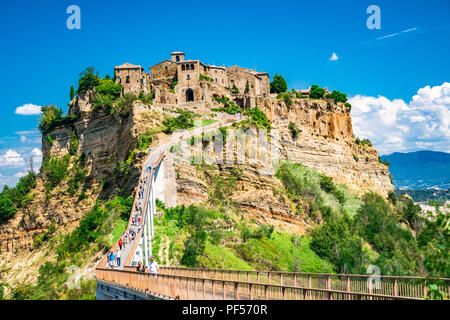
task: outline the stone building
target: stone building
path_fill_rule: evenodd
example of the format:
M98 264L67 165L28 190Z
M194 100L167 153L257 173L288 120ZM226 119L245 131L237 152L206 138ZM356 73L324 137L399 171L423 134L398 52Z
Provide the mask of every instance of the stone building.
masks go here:
M122 84L122 94L128 92L132 92L138 94L142 91L147 94L148 90L148 74L144 72L144 68L138 65L134 65L129 63L125 63L125 64L115 67L115 75L116 83Z
M268 96L270 92L269 77L267 73L235 66L228 67L205 64L198 60L185 59L185 52L176 51L171 53L171 59L164 60L150 67L149 74L145 73L142 67L127 63L121 66L116 67L116 82L123 84L123 92L132 92L137 94L141 91L148 92L155 89L155 99L156 103L172 104L185 103L200 101L211 102L213 97L225 95L236 98L239 102L252 98Z

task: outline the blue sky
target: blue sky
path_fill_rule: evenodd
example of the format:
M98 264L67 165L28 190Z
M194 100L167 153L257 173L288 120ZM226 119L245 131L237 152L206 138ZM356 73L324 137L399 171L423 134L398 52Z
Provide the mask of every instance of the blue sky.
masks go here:
M54 104L67 110L70 85L77 85L78 74L88 66L94 66L102 75L113 74L113 66L128 62L141 65L146 68L168 57L171 51L183 50L189 58L198 58L204 62L219 65L236 65L284 75L290 88L306 88L313 83L342 91L352 97L355 133L372 139L382 153L423 149L450 151L448 132L450 88L443 84L450 82L450 0L412 1L323 1L319 3L312 1L171 1L60 1L42 1L2 0L0 4L0 29L3 46L0 52L0 66L3 74L0 78L0 88L2 125L0 129L0 184L13 184L24 170L23 160L32 153L39 156L40 136L37 130L37 115L22 115L14 113L17 108L26 104L42 105ZM81 8L81 30L70 30L66 28L67 8L72 3ZM381 30L369 30L366 25L368 5L377 4L381 10ZM386 125L381 132L374 120L383 121ZM419 96L418 102L410 103L414 95ZM329 61L334 52L338 60ZM400 135L400 141L391 135Z

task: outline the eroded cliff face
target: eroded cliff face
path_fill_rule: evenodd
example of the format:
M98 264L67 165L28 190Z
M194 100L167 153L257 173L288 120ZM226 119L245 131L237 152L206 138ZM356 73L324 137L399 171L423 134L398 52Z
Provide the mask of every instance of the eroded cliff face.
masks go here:
M65 228L70 225L76 225L86 212L92 209L98 197L106 198L119 187L115 172L118 162L126 160L130 151L135 145L140 134L161 126L162 115L158 112L139 102L134 103L130 115L125 118L116 117L107 113L92 110L89 97L82 97L77 101L73 102L68 114L77 115L78 119L70 125L56 128L42 137L43 159L59 157L69 154L71 137L74 132L79 143L77 154L71 157L68 172L80 164L75 163L77 156L84 155L84 166L86 170L85 195L81 200L78 192L74 194L68 192L69 186L69 178L62 181L46 196L45 176L38 176L36 188L31 191L33 199L27 207L18 211L13 218L0 225L0 247L1 251L15 252L19 250L33 248L33 238L37 235L45 232L53 221L57 227ZM140 152L134 161L122 188L134 189L140 173L140 164L146 152Z
M59 232L67 233L77 226L82 216L92 208L99 197L107 197L118 188L118 183L114 176L118 162L126 160L141 134L150 131L156 131L154 143L166 136L160 132L163 117L174 107L157 104L147 106L136 100L129 116L122 118L93 110L88 95L73 103L69 113L79 118L69 126L59 127L44 135L42 148L44 158L51 156L62 157L69 152L71 135L73 131L79 142L77 156L84 154L89 181L85 199L80 200L78 196L68 193L68 184L66 180L52 190L48 198L45 194L45 179L38 178L33 200L27 208L19 211L12 219L0 225L0 245L6 265L1 267L10 268L17 264L24 263L29 255L23 253L25 249L35 256L44 256L40 250L33 249L33 237L46 231L53 221L58 227ZM390 182L388 168L379 162L376 148L357 145L353 136L351 117L344 105L324 100L295 99L289 108L283 101L273 98L266 98L255 101L259 108L265 112L272 124L272 130L278 130L280 136L273 141L279 149L280 156L293 162L301 163L333 178L334 182L346 184L352 192L360 194L373 190L385 196L393 187ZM177 163L169 153L167 170L172 170L176 188L169 189L176 193L176 204L210 204L216 184L215 177L225 178L235 175L236 179L233 187L226 196L246 218L273 225L278 229L301 234L308 232L308 225L303 216L295 215L295 206L282 191L283 185L276 177L272 165L259 161L252 163L215 165L207 169L186 163ZM132 190L136 186L145 152L141 152L134 160L124 187ZM30 282L30 277L8 275L11 284L23 281ZM294 139L289 126L293 122L298 129L298 135ZM38 274L39 263L35 264L34 276ZM190 105L180 105L176 107L189 109ZM69 169L75 164L72 156ZM53 143L47 143L49 134Z
M347 185L350 192L362 195L371 190L385 196L394 188L390 180L388 167L378 162L378 153L375 148L356 144L353 135L350 113L344 104L337 104L330 100L295 99L289 108L279 99L261 99L256 103L267 115L272 124L272 130L278 130L278 138L273 138L272 142L279 151L280 157L293 162L298 162L333 178L335 183ZM302 216L295 215L295 207L283 193L278 191L284 188L276 177L273 167L265 162L258 161L252 164L218 165L214 174L224 177L228 177L234 168L238 168L242 172L230 197L239 209L243 211L247 218L274 225L279 229L302 234L307 232L307 225ZM203 170L197 170L195 166L185 163L176 166L178 204L204 203L211 199L212 186L208 177ZM293 122L298 130L298 135L294 138L288 126Z
M298 162L333 178L334 182L346 184L352 192L359 194L372 190L386 197L389 191L395 190L390 180L388 167L378 161L378 153L375 148L356 144L353 134L351 117L349 112L343 103L335 103L331 100L296 99L290 107L280 100L266 99L258 104L265 111L272 123L272 128L279 130L279 148L282 156L292 162ZM295 123L300 131L298 135L294 140L288 127L290 122Z

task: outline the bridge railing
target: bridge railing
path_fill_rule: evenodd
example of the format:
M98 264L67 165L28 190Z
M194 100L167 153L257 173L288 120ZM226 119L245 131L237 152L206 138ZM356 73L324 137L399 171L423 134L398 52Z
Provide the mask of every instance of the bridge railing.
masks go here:
M235 270L207 269L174 267L160 267L159 272L161 274L176 275L234 281L244 281L277 285L343 291L348 292L377 294L391 296L414 298L422 298L427 297L427 288L424 277L390 276L359 275L349 274L306 273L292 272L262 271ZM448 298L450 295L450 278L441 279L446 285L439 288ZM372 285L368 284L372 281Z
M420 298L394 296L371 293L349 292L341 290L310 288L306 287L275 284L259 283L246 281L226 280L204 277L201 278L197 277L178 275L164 274L153 275L149 273L143 273L125 270L116 270L97 268L96 273L97 279L105 281L156 295L158 295L173 299L192 300L304 300L386 300L399 299L420 300Z

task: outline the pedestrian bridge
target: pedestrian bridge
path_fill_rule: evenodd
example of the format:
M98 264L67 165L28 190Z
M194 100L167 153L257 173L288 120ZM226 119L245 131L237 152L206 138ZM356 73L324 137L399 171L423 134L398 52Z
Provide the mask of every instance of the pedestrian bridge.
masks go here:
M163 199L165 195L177 192L168 190L164 180L165 171L163 166L165 155L179 140L173 138L160 142L158 147L151 151L143 165L127 229L136 231L136 237L122 248L116 243L111 250L115 252L119 249L123 263L119 266L110 266L105 255L96 266L97 292L97 299L106 300L156 300L160 299L207 300L331 300L388 300L397 299L420 300L427 297L427 288L424 277L410 277L367 275L330 274L238 270L199 269L170 267L160 267L157 276L144 272L136 272L136 266L139 261L147 265L152 252L151 241L154 235L153 218L156 212L155 198ZM442 279L440 289L448 299L450 295L449 287L450 279ZM202 128L201 131L205 132L229 125L235 121L229 121L225 123L218 123ZM132 216L142 212L141 224L133 223ZM200 134L194 130L183 138L188 138ZM169 202L174 199L164 199Z

